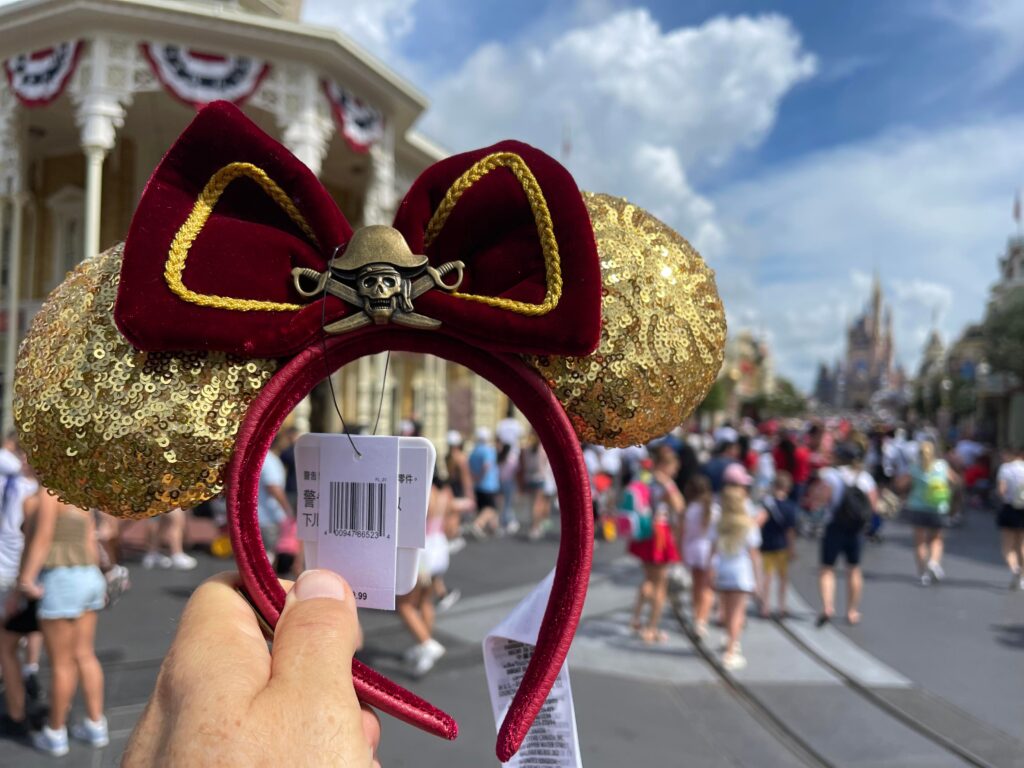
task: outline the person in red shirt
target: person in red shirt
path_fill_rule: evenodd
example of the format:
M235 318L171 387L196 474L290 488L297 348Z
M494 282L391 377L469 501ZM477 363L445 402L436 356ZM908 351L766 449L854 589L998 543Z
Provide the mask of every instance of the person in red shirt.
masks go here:
M801 445L796 442L792 432L786 431L773 452L776 470L782 470L787 472L793 477L793 486L789 499L797 502L801 497L811 474L810 453L807 447Z

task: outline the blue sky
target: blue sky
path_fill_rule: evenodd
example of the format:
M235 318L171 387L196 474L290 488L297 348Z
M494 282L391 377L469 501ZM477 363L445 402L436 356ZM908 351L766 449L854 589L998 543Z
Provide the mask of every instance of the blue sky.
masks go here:
M856 2L721 0L368 0L305 0L304 20L341 29L425 92L432 104L417 128L453 152L518 137L563 159L583 188L623 195L652 211L692 241L715 270L733 330L750 326L772 342L779 372L810 388L818 362L842 354L844 325L862 308L876 269L894 306L898 359L914 369L934 316L946 340L982 316L997 259L1014 227L1010 214L1015 191L1024 184L1024 0L860 0ZM572 134L572 153L560 157L565 127Z

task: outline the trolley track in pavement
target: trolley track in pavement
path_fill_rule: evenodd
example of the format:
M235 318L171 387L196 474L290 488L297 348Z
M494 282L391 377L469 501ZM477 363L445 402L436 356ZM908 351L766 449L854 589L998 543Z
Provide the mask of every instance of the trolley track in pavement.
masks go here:
M712 668L725 687L755 720L804 765L816 768L840 768L837 764L828 759L803 738L758 697L742 684L723 667L720 661L695 632L693 626L684 615L681 602L676 594L669 600L675 618L681 629L691 642L694 648L708 666Z
M824 754L774 711L762 697L724 668L719 658L696 633L692 624L684 613L682 603L678 595L672 595L670 602L675 619L697 652L714 671L725 686L760 724L805 765L823 768L838 768L842 765ZM842 670L809 645L783 621L775 620L774 624L799 651L835 676L845 689L949 754L976 768L1003 768L943 734L920 719L889 701Z

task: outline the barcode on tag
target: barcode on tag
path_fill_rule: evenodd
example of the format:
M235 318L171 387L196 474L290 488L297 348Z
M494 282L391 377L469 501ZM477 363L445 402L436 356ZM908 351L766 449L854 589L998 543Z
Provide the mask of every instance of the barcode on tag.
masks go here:
M386 521L386 484L382 482L366 482L333 481L329 482L329 518L326 533L335 536L354 536L368 538L379 538L384 536Z

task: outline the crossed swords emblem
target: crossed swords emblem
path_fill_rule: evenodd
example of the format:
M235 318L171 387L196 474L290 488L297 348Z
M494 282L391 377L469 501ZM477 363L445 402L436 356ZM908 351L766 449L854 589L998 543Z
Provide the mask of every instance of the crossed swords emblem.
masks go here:
M338 297L363 311L324 326L325 333L339 334L372 324L384 324L390 322L417 329L434 329L441 325L440 321L415 312L412 301L435 287L453 293L462 284L464 265L463 261L452 261L435 268L429 265L426 256L413 254L401 233L392 227L383 225L371 225L356 231L343 254L332 258L324 272L298 267L292 270L294 284L298 293L305 298L313 298L325 293ZM455 282L445 283L444 277L455 272Z

